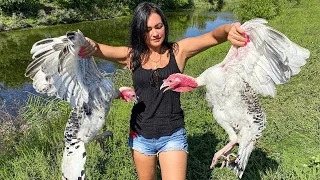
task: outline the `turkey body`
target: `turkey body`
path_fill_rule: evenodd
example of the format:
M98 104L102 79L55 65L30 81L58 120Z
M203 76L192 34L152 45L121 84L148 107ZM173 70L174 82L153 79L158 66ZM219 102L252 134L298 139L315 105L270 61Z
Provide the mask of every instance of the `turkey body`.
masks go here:
M229 156L233 147L237 143L239 147L235 164L234 169L238 177L242 177L250 155L257 141L262 135L262 133L266 126L266 115L259 101L257 94L274 97L276 94L276 85L285 83L289 81L290 77L300 72L300 67L306 64L306 60L310 54L308 50L296 45L280 32L263 24L268 22L263 19L255 19L244 23L241 27L250 41L246 46L238 48L236 47L231 47L225 59L220 63L204 71L196 80L199 86L205 85L207 89L206 96L209 105L212 109L213 115L217 122L229 134L230 143L217 153L213 159L211 167L215 165L220 155Z
M237 175L241 177L246 166L250 155L257 141L262 135L262 133L266 126L266 115L260 103L257 95L253 88L243 79L236 73L231 70L226 70L219 64L209 69L198 77L201 80L201 76L212 77L206 84L206 99L210 108L212 108L213 116L217 122L228 134L230 141L233 145L237 143L239 146L236 162L236 167ZM223 155L227 156L231 154L232 146L222 151ZM233 90L237 89L237 91Z
M187 92L197 87L206 86L206 99L212 110L214 118L217 122L226 132L229 136L230 142L214 155L211 166L212 168L216 165L219 158L223 156L229 163L233 148L237 143L239 147L234 163L231 164L237 176L241 178L246 167L250 155L257 141L262 135L262 133L266 126L266 115L258 99L258 95L275 97L276 93L276 85L286 83L290 80L291 76L298 74L302 66L306 64L306 59L310 57L310 52L291 41L282 33L264 24L268 22L263 19L253 19L241 25L248 40L247 46L241 47L236 47L232 46L223 61L205 70L199 77L195 78L181 74L172 74L166 79L160 89L167 87L164 91L171 89L178 92Z
M84 179L85 175L84 170L84 166L86 159L85 145L94 139L99 132L103 127L105 122L105 118L110 109L111 103L114 98L119 97L120 91L116 90L111 80L104 77L97 67L92 57L88 58L84 58L78 55L79 52L83 46L86 46L87 41L82 33L79 31L77 32L69 32L64 36L44 39L37 42L32 47L31 52L33 61L28 66L25 75L29 77L33 80L33 86L37 92L51 96L56 96L65 101L69 102L72 107L66 126L64 133L65 145L62 163L62 179Z

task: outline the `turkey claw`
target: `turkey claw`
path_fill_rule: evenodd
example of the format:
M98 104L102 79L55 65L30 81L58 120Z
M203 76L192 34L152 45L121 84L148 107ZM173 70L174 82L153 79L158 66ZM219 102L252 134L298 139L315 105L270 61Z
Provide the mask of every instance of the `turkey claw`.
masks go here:
M100 146L103 150L105 146L103 145L105 145L104 140L105 138L109 139L107 138L111 138L112 141L113 139L113 135L112 131L106 130L108 131L106 131L99 135L95 136L92 140L92 141L96 140L100 145Z
M219 168L223 169L222 168L231 166L231 164L233 164L235 162L237 155L233 153L229 153L229 154L225 156L223 154L222 157L224 158L224 162L223 160L221 167ZM230 156L235 157L232 159L230 159Z

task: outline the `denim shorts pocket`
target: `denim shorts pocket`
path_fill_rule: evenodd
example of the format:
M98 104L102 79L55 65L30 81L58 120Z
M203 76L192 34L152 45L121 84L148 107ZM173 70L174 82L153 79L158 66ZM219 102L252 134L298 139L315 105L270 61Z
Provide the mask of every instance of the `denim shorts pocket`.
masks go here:
M180 129L171 135L172 137L181 136L181 135L186 136L186 129L184 128L182 128Z

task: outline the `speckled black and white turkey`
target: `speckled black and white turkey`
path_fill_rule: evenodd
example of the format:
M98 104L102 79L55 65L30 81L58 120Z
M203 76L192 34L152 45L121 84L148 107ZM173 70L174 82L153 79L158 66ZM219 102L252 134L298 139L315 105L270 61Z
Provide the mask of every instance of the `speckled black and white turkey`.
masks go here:
M276 94L275 84L283 84L289 81L290 77L300 72L300 67L304 65L310 54L308 50L301 47L292 42L282 33L263 24L268 23L263 19L253 19L240 26L250 40L246 46L238 48L232 46L225 58L222 62L205 70L199 77L195 78L180 74L174 74L168 77L164 82L161 88L171 89L178 92L184 92L189 91L197 87L205 85L207 89L206 98L210 107L212 108L214 117L219 125L228 133L230 142L215 154L212 161L211 167L214 167L221 156L225 157L231 155L231 151L235 144L240 144L235 162L234 170L238 177L242 177L250 155L258 139L262 136L262 132L266 125L266 116L260 104L257 94L273 96L277 95Z
M62 179L67 179L71 180L78 179L84 179L84 166L86 158L85 144L95 139L98 132L103 128L106 116L109 111L112 100L119 97L126 101L136 101L135 92L131 88L123 87L116 90L111 80L104 77L97 67L92 57L90 58L83 58L78 55L80 49L88 43L83 34L79 31L77 32L69 32L64 36L53 38L44 39L35 43L32 48L31 51L33 61L28 66L25 75L30 77L33 81L33 85L37 92L51 96L56 96L70 103L72 108L64 133L65 141L65 148L62 163ZM106 136L111 134L107 132Z

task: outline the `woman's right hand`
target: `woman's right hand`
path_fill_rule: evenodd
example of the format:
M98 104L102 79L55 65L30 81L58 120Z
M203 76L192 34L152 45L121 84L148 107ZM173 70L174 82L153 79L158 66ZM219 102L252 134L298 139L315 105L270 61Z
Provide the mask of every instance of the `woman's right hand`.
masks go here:
M87 37L86 38L87 42L87 46L82 47L80 51L79 52L79 56L84 57L82 58L87 58L92 56L96 56L95 55L99 47L98 43L97 43L91 39Z
M85 46L81 48L78 54L80 57L87 58L94 56L92 57L97 57L102 59L109 60L126 66L129 64L130 58L129 60L129 55L130 49L126 46L111 46L104 44L98 43L89 38L85 37L87 41Z

